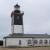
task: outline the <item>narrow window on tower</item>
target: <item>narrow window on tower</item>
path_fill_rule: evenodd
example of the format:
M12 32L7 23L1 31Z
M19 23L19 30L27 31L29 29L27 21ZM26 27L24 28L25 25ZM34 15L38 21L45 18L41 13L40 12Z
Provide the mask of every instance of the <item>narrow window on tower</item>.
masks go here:
M44 44L47 44L49 42L46 40L44 40Z
M49 39L49 43L50 45L50 41Z
M33 43L34 44L38 44L38 40L34 40Z
M28 40L28 44L31 44L31 40Z
M19 45L21 45L21 40L19 40Z
M39 44L43 44L43 40L39 40Z

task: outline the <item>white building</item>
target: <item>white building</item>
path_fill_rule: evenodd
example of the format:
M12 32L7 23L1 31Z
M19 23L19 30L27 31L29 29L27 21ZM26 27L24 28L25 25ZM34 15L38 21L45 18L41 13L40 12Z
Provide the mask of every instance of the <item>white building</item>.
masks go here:
M50 35L42 34L21 34L23 35L19 34L10 34L9 36L5 37L4 45L5 44L4 46L7 47L14 46L15 47L20 46L24 47L23 46L29 47L27 46L50 46Z
M9 36L4 37L4 47L23 47L26 46L24 47L33 46L50 46L50 35L46 34L24 34L23 28L24 30L23 25L23 13L24 15L23 11L21 14L20 7L17 3L14 7L14 10L11 14L11 20L12 18L11 22L12 20L11 25L12 29L10 30L12 30L12 34L7 35Z

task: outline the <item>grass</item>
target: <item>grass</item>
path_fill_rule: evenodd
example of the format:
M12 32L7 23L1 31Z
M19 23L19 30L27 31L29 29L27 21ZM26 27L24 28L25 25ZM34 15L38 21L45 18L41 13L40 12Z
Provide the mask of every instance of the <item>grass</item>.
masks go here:
M50 50L50 47L32 47L30 48L0 48L0 50Z

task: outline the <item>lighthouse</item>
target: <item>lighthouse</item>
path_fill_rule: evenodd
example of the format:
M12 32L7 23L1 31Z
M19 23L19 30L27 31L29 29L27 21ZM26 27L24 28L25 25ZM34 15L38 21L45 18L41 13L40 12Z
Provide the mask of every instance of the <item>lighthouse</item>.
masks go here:
M28 47L41 46L50 46L50 35L46 34L23 34L23 17L24 13L22 11L21 13L20 6L21 5L16 4L14 7L14 11L12 11L11 16L11 26L12 34L10 34L7 36L3 37L3 47L11 47L9 48L18 47ZM1 47L1 46L0 45L0 47Z
M20 5L16 4L14 7L14 10L11 14L11 30L13 34L23 34L23 17L24 13L20 10Z

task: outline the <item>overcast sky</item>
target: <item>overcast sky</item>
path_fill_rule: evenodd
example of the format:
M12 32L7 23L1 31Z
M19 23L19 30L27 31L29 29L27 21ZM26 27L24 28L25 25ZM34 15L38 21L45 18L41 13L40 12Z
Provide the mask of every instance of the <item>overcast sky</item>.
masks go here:
M14 6L16 3L17 5L17 1L18 3L21 7L21 10L24 11L23 21L24 23L24 33L28 33L31 34L29 33L38 34L44 34L46 31L49 35L50 33L50 0L0 0L0 38L2 34L2 36L7 35L10 33L11 33L11 13L14 9L13 5Z

